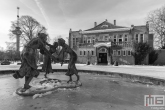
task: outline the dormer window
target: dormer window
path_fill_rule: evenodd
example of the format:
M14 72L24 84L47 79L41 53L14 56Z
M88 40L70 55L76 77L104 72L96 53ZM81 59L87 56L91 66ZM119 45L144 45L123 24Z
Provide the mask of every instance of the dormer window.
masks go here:
M104 28L108 28L108 25L103 25L100 27Z

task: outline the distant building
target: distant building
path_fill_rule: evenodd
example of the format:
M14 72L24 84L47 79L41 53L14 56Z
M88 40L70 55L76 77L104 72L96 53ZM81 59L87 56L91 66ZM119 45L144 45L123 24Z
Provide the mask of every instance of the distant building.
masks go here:
M89 61L94 64L111 64L115 61L116 61L120 64L133 64L135 63L134 58L131 54L132 50L133 52L133 42L146 42L151 46L153 46L153 35L149 35L149 30L148 21L145 25L139 26L137 26L131 25L131 27L117 26L116 24L116 20L114 20L114 24L109 23L106 19L105 21L97 25L96 21L95 23L94 21L94 27L83 31L82 30L76 31L72 31L70 28L69 37L69 46L77 53L78 57L78 62L81 63L87 63L87 61ZM143 63L148 65L148 56L144 61Z

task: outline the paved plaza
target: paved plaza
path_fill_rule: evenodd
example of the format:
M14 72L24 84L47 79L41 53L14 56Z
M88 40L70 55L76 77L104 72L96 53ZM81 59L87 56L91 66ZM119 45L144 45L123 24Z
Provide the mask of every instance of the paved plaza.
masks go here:
M24 83L24 78L16 80L12 76L12 74L8 74L0 75L0 84L1 88L0 97L0 110L151 110L151 107L144 106L144 95L154 94L159 95L165 95L165 87L161 86L152 85L148 85L137 83L133 83L128 80L107 75L88 74L80 73L81 78L80 81L82 82L83 86L79 88L66 90L67 89L62 89L54 91L53 93L39 98L33 99L33 96L24 97L16 95L15 91L18 87L22 87ZM165 79L165 66L126 66L122 65L118 66L109 66L93 65L77 64L78 71L79 70L106 71L111 72L128 74L146 76L157 78ZM54 72L53 74L49 73L48 77L53 78L57 78L63 80L68 80L68 77L64 75L66 72ZM1 71L8 70L18 70L21 65L0 65ZM67 69L67 63L62 66L59 64L53 64L53 69ZM42 71L38 78L44 78ZM73 81L77 78L73 77ZM37 78L33 78L33 82ZM41 70L41 67L37 68Z

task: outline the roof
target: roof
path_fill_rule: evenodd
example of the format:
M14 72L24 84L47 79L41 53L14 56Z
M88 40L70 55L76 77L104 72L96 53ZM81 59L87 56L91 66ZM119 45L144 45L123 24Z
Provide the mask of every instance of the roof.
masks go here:
M141 25L139 26L134 26L134 30L138 32L141 32L146 31L147 27L146 29L146 25Z
M129 28L119 28L109 29L105 29L95 30L91 30L79 32L82 34L86 34L95 33L99 33L112 32L125 31L129 31L133 28L131 27Z
M86 31L97 30L110 29L123 28L127 28L122 26L117 26L112 24L107 21L105 21L101 23L93 28L85 30Z

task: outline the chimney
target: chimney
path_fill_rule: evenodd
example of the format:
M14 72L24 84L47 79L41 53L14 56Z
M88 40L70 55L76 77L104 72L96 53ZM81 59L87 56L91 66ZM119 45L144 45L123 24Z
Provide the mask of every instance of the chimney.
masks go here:
M79 32L80 33L83 31L80 29Z
M146 25L147 30L149 33L149 22L147 20Z
M71 27L69 31L71 34L72 30Z
M94 27L98 26L97 25L97 22L94 22Z
M114 24L116 27L116 20L114 20Z
M146 25L148 28L149 26L149 22L147 20Z
M105 21L108 21L106 18Z

